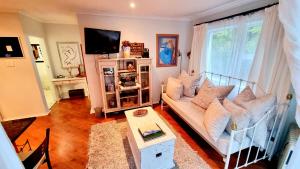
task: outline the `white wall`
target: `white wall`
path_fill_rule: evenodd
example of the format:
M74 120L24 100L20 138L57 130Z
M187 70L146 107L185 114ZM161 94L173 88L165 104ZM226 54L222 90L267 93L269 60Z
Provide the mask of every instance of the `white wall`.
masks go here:
M58 52L57 43L58 42L77 42L81 45L81 41L79 29L78 25L68 24L62 24L44 23L43 25L45 32L48 47L50 55L51 65L53 69L54 75L54 77L58 75L63 75L67 77L69 76L67 69L62 68L60 57ZM73 84L65 85L61 86L60 90L60 97L65 98L69 98L68 90L83 88L85 91L85 95L88 96L89 92L86 87L86 84L80 83L78 84ZM78 69L74 68L73 70L72 68L72 75L74 76L78 74Z
M34 116L47 115L47 109L44 101L42 95L41 88L36 77L37 72L33 64L32 56L33 57L28 49L21 23L19 14L13 13L0 13L0 23L2 23L0 27L0 36L5 37L19 37L24 57L22 58L0 58L0 76L1 80L0 87L0 110L2 115L5 120L21 118Z
M45 62L35 62L37 70L38 70L39 76L46 100L49 109L53 106L57 99L56 93L56 89L51 81L53 77L53 73L50 65L48 52L47 49L47 45L45 39L44 27L43 24L33 19L23 15L20 15L23 30L25 35L28 39L30 44L39 44L41 49L43 60Z
M80 35L78 25L66 24L57 24L45 23L43 24L46 36L48 46L49 54L51 57L51 61L54 73L54 76L61 75L59 74L63 75L68 76L68 72L67 69L63 69L61 65L61 63L59 55L57 48L57 42L76 42L81 43ZM77 69L73 69L72 74L74 75L78 74L78 70Z
M143 42L145 47L149 49L152 60L153 68L153 102L156 103L159 101L160 95L160 86L161 82L166 80L169 76L178 76L179 72L179 61L177 67L156 68L156 34L179 34L179 48L183 55L183 69L187 70L188 66L188 60L185 54L190 50L192 35L192 26L190 22L186 21L156 20L152 19L132 18L119 17L78 14L78 21L80 29L81 38L84 45L84 27L97 28L102 29L117 30L121 31L121 41L125 40L129 40L131 42ZM86 68L92 108L98 106L102 106L102 102L100 88L93 55L84 55L86 66Z

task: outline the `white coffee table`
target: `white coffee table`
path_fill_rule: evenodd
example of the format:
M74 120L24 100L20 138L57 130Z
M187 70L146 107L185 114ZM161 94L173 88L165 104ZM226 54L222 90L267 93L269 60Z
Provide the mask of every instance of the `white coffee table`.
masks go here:
M126 116L128 124L128 130L127 134L129 142L136 166L139 169L169 169L175 166L173 161L176 136L173 133L165 123L151 107L145 107L140 109L148 109L148 114L142 117L134 117L133 113L136 109L125 111ZM165 135L159 137L148 141L144 141L141 135L138 130L139 126L146 124L148 122L153 122L158 124L161 129L165 132Z

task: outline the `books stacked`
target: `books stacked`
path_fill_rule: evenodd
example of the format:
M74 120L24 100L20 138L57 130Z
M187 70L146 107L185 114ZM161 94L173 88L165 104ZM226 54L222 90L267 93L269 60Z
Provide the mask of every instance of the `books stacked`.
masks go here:
M141 135L145 142L146 141L151 140L161 136L165 134L162 130L158 125L159 124L153 123L149 123L139 127L139 131Z

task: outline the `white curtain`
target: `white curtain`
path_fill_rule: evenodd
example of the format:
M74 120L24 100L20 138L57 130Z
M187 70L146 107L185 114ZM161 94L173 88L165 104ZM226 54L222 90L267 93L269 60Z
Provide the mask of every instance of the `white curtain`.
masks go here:
M284 35L284 42L283 40L285 54L287 59L287 61L291 74L291 79L294 89L295 89L297 105L296 120L298 124L299 127L300 125L300 71L300 1L298 0L280 0L279 5L279 16L280 20L283 25L285 34Z
M204 71L205 69L205 55L204 57L205 51L205 45L207 30L207 24L200 24L202 25L194 26L194 30L192 43L191 56L189 63L189 73L193 73L192 72L196 73L200 73Z
M255 81L263 90L268 93L272 93L277 96L279 102L283 102L286 101L286 96L289 90L291 82L290 81L290 75L289 70L287 65L287 61L283 51L283 41L284 31L278 17L278 5L265 9L264 23L263 24L260 40L257 48L255 57L250 71L249 78L251 81ZM257 90L257 95L263 94L261 90Z
M259 28L261 27L263 16L263 12L258 12L253 14L245 16L240 16L220 21L214 22L208 25L208 31L206 57L206 65L207 71L216 73L235 77L244 79L248 79L249 71L251 67L255 50L256 49L252 49L253 53L249 49L249 45L250 41L254 42L255 46L257 41L252 41L250 36L250 29L254 27ZM226 39L224 44L219 44L218 36L222 36L224 37L219 39ZM256 37L259 38L259 32ZM221 34L227 34L224 36Z

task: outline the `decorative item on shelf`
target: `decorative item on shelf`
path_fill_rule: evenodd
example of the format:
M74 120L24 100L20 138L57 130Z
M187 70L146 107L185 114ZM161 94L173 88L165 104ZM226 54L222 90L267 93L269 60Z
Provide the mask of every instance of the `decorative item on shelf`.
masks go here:
M110 92L114 92L115 91L114 84L112 83L111 83L107 84L106 88L107 86L107 91Z
M68 74L69 72L69 77L72 78L73 77L72 72L72 67L68 67L70 68L67 68Z
M122 86L126 87L129 86L135 86L136 84L136 73L132 72L130 73L124 73L120 74L119 80L120 80Z
M135 57L138 58L142 57L144 49L144 43L139 43L133 42L135 43L131 43L130 46L130 55Z
M156 45L157 56L156 57L156 66L159 67L166 67L177 66L178 47L178 43L179 35L177 34L157 34L156 37L157 44Z
M142 57L145 58L149 58L149 49L148 48L144 48L143 54Z
M113 75L114 74L113 69L107 69L104 71L104 75Z
M123 41L122 44L123 57L125 58L129 58L130 56L130 49L131 45L129 41Z
M78 66L78 72L79 72L77 76L78 77L86 77L86 75L85 71L84 66L85 65L81 64Z
M138 117L142 117L146 115L147 115L148 112L147 109L139 109L133 112L134 116Z
M109 103L109 107L111 108L118 107L116 106L116 102L115 98L111 98L108 102Z
M127 65L127 70L130 71L135 71L135 67L133 62L128 62L126 63Z
M56 78L65 78L65 76L63 75L57 75Z
M148 85L148 81L145 79L140 80L142 81L142 85L141 83L142 87L147 87Z

